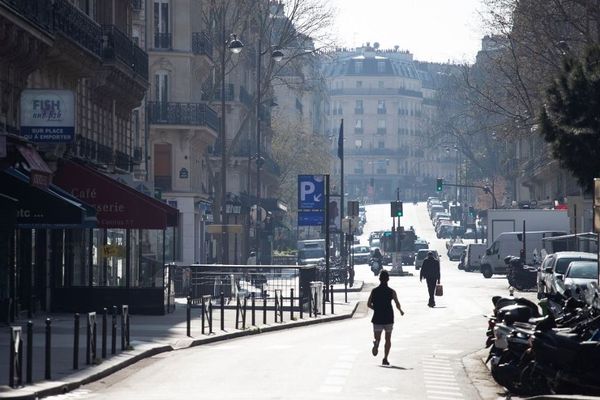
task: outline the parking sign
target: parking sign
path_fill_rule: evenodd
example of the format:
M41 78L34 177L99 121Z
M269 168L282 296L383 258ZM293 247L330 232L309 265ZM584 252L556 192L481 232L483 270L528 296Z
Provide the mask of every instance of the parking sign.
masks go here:
M324 189L325 177L324 175L298 175L298 210L323 210L325 207L325 193Z

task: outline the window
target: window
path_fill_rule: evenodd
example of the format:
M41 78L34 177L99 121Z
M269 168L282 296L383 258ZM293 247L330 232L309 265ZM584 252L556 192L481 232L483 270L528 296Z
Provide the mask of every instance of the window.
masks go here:
M385 142L383 141L378 141L378 149L384 149L385 147Z
M356 88L362 88L362 81L356 81Z
M95 0L78 0L78 8L81 10L90 17L90 18L95 20Z
M379 120L378 121L378 129L382 129L381 128L385 129L386 127L386 121L385 119L381 119Z
M355 114L363 114L363 100L356 100L355 105Z
M385 114L386 112L385 100L379 100L377 110L378 114Z
M378 81L378 88L382 89L383 87L384 89L384 81Z
M168 71L162 70L158 70L155 75L155 101L162 103L168 102Z
M361 119L357 119L355 123L355 133L358 134L362 134L363 132L363 120Z
M385 62L383 61L378 61L377 65L377 69L378 73L384 73L385 71Z
M356 139L355 142L355 148L358 149L362 149L363 147L363 140L361 139Z
M363 71L363 62L356 61L354 65L355 69L355 73L357 74L361 74Z
M169 5L168 0L154 0L154 20L155 48L170 48L171 46L170 34L169 25Z

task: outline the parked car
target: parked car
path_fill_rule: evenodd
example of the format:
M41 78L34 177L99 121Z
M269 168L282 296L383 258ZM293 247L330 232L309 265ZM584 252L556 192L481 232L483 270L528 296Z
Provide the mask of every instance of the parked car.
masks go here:
M460 243L456 243L452 245L448 251L448 258L452 261L456 261L460 260L462 254L466 249L466 244Z
M368 263L370 258L371 258L371 250L368 246L360 245L354 245L353 244L352 249L354 256L354 260L355 264L366 264Z
M415 259L415 269L418 270L422 267L423 262L425 258L427 258L429 252L431 251L436 259L440 258L436 250L428 249L422 249L417 252Z
M463 235L463 238L468 239L475 239L475 238L479 239L483 241L485 238L485 232L483 228L484 227L478 227L476 231L472 228L468 228Z
M559 252L547 255L543 261L538 271L538 297L541 298L546 294L552 294L557 293L557 275L562 277L559 279L564 279L564 276L570 264L575 261L591 261L596 262L598 256L594 253L578 252L566 252Z
M479 244L474 244L472 243L467 245L466 254L464 264L464 270L468 272L475 270L480 270L481 260L487 247L486 245L481 243Z
M428 249L429 247L429 242L428 242L424 239L417 238L419 239L415 240L415 253L422 249Z
M569 265L563 277L557 274L557 289L562 292L565 290L569 290L571 296L581 299L583 299L582 293L589 288L587 284L598 281L598 263L595 261L572 261Z

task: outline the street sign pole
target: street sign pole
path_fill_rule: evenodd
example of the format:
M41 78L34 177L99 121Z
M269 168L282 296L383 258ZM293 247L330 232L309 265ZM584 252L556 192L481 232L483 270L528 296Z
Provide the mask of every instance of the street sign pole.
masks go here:
M325 177L325 230L325 265L326 269L325 274L325 300L329 302L329 288L330 266L330 219L329 215L330 181L330 177L328 173Z

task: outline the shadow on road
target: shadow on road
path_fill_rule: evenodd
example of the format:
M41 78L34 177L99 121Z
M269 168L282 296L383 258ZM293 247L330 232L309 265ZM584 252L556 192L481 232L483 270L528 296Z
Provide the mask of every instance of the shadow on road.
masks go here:
M399 366L391 365L388 366L380 365L381 368L390 369L407 370L413 370L413 368L407 368Z

